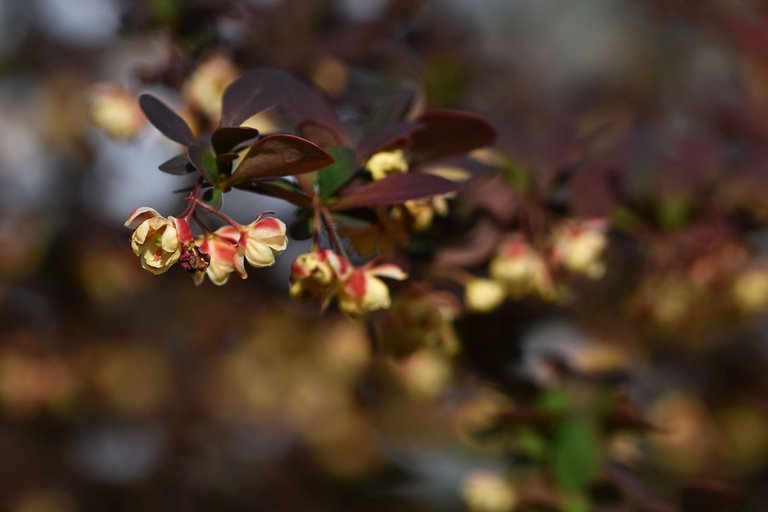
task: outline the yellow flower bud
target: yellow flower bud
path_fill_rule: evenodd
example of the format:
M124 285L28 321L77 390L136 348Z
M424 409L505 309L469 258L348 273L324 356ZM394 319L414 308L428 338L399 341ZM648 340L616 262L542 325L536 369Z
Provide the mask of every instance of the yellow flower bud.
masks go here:
M489 312L498 308L504 300L505 294L503 287L495 281L490 279L475 278L466 283L465 292L465 304L470 311L479 312Z

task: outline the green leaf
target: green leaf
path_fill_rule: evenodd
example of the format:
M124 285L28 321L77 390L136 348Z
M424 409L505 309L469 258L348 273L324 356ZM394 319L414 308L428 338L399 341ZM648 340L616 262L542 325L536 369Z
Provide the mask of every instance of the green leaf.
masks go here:
M211 188L204 191L202 197L204 201L214 208L220 209L222 205L222 190L215 188Z
M342 187L352 176L355 172L355 153L352 149L344 147L335 147L327 150L334 159L334 163L318 171L317 177L317 181L321 198L326 198L330 197Z
M593 422L586 418L575 417L564 420L556 434L551 460L554 476L562 489L571 494L578 495L591 483L599 471L601 460L599 437Z
M208 182L210 185L215 185L219 182L220 178L216 156L212 149L197 145L193 145L188 150L188 155L189 159L195 167Z

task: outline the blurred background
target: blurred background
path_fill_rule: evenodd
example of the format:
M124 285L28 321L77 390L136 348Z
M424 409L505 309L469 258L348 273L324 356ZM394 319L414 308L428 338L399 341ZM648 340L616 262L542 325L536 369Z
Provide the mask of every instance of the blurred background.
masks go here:
M768 3L758 0L327 0L3 0L0 4L0 493L0 509L14 512L267 510L282 511L581 511L764 510L768 500L768 230ZM321 90L352 126L369 114L376 99L404 85L418 91L427 108L463 109L486 117L498 130L493 153L504 188L554 180L568 168L568 216L608 218L613 227L604 280L573 283L574 299L564 306L520 298L488 314L463 311L460 291L424 287L399 295L384 327L291 302L287 295L290 261L309 246L297 240L272 268L222 286L196 286L177 268L158 278L140 269L122 224L132 210L146 204L167 215L184 208L177 191L190 180L157 172L157 166L180 149L147 124L134 99L143 91L158 95L189 119L216 119L221 90L244 70L262 66L282 67ZM289 219L294 207L236 191L226 199L228 211L243 223L268 208ZM510 196L478 193L465 199L466 208L509 220Z

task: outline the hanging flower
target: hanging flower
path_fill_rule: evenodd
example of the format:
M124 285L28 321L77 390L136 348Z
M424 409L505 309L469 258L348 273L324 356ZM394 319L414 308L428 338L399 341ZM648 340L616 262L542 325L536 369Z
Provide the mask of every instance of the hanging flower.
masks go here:
M359 316L375 310L390 308L391 302L388 286L378 277L385 277L398 280L404 280L407 276L400 268L392 264L383 264L373 267L366 267L354 268L344 280L338 292L337 296L339 307L343 312L351 316Z
M219 229L216 233L220 236L227 239L236 240L237 253L233 261L234 268L244 280L247 276L244 265L245 260L252 266L258 268L270 266L275 263L275 255L285 250L287 246L286 225L277 218L270 217L258 219L250 224L238 227L226 226Z
M328 248L299 255L294 261L291 268L291 279L290 294L293 299L300 300L321 299L326 297L331 293L333 286L337 283L339 276L347 273L348 263Z
M597 279L603 276L605 271L604 253L608 242L606 233L607 225L603 219L593 219L584 221L573 221L566 223L556 230L553 237L553 243L552 258L554 262L560 264L571 272L583 274L593 279Z
M209 256L209 263L207 267L204 271L198 271L193 278L196 285L200 285L203 281L206 275L213 284L220 286L225 284L228 280L230 275L235 269L235 260L237 253L237 237L233 238L227 234L220 232L226 228L221 228L213 233L209 233L196 239L196 242L202 252Z
M156 275L166 272L171 266L177 262L185 246L193 244L190 226L187 221L170 216L166 218L150 207L142 207L135 210L124 223L126 227L135 228L131 238L131 246L134 253L139 257L142 267Z
M540 254L520 235L516 235L502 244L490 265L490 276L499 283L510 297L516 298L535 293L545 300L553 300L556 294L547 264Z

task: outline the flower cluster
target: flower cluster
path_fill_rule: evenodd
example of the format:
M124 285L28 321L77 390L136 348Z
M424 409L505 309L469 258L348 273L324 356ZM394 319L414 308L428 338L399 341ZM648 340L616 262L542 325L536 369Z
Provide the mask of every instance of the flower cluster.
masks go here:
M132 251L139 257L142 267L156 275L164 273L178 261L185 270L194 273L195 284L201 284L206 275L215 285L222 285L228 281L230 273L235 272L243 279L247 277L244 261L257 268L272 266L275 261L275 256L287 247L286 226L281 220L272 217L260 218L247 225L231 224L220 228L213 232L206 231L203 235L194 237L188 220L171 216L165 218L152 208L143 207L134 211L124 225L134 229L131 239Z
M329 249L320 249L301 255L292 263L290 295L297 300L321 299L325 308L333 299L337 301L340 310L351 316L359 316L375 310L388 308L391 303L389 289L380 277L401 280L406 279L406 274L394 264L369 264L359 267L354 266L344 258Z
M607 247L607 223L601 219L589 219L564 223L553 230L550 242L549 256L535 247L528 238L520 233L513 234L500 244L489 266L490 279L480 278L469 279L465 287L465 303L470 310L484 312L495 310L506 297L518 299L528 296L536 296L543 300L551 301L558 300L559 292L554 276L558 269L597 280L605 274L604 254Z

